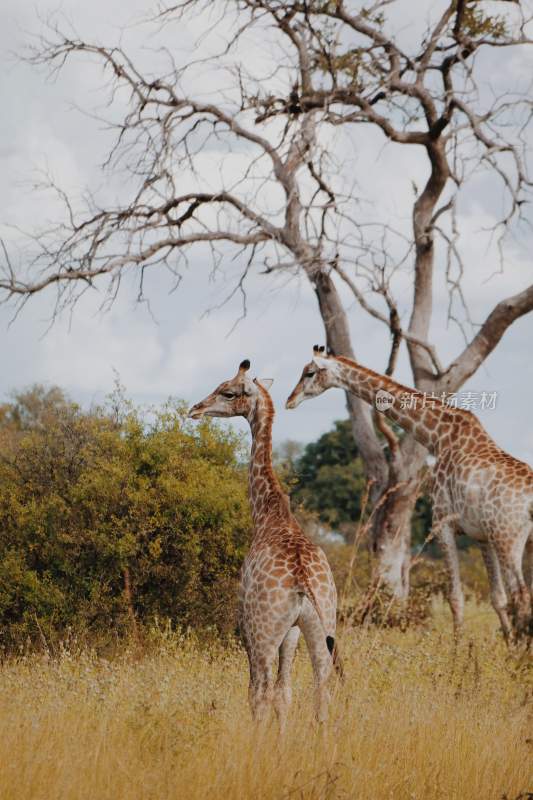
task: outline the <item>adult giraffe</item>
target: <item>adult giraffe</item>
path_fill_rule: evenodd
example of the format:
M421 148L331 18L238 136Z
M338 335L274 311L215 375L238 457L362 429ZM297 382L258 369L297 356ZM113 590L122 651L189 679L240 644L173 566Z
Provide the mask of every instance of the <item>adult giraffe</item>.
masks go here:
M533 469L501 450L487 433L477 418L469 411L453 408L437 398L427 399L424 394L406 387L347 358L324 354L324 348L314 347L312 361L305 366L299 381L286 402L286 408L295 408L302 400L317 396L334 386L351 392L375 407L408 431L437 458L433 474L433 511L434 529L444 551L451 580L450 601L455 630L459 630L463 621L464 598L460 578L455 533L462 531L480 543L490 580L492 603L499 617L505 638L509 639L513 630L520 636L531 624L531 609L533 589ZM528 582L524 578L523 561Z
M326 686L333 664L342 675L342 669L335 643L336 611L336 588L326 556L321 549L306 537L291 512L288 498L282 489L272 467L272 431L274 408L268 389L273 381L252 379L247 375L251 362L244 360L235 377L222 383L209 395L190 409L189 416L197 420L204 416L221 417L244 416L251 426L252 446L249 470L249 493L253 522L253 539L242 568L239 598L239 625L249 659L250 675L249 698L253 717L258 720L264 719L272 700L283 730L291 698L290 673L301 629L308 648L314 672L316 712L319 721L325 721L330 695ZM277 680L273 686L272 665L278 653L279 661Z

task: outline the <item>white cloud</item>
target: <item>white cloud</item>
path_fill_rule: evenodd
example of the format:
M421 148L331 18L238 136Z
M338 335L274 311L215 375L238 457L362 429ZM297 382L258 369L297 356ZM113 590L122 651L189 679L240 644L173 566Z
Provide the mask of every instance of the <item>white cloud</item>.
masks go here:
M282 406L308 357L310 345L325 338L311 287L295 280L287 287L274 292L275 282L261 275L249 279L249 314L230 337L226 336L240 312L237 298L226 307L206 317L201 314L228 293L222 279L209 285L206 257L204 252L195 255L181 289L168 297L169 278L154 271L146 284L159 325L154 323L146 308L136 306L134 281L128 278L114 307L107 315L96 313L102 296L90 293L75 310L71 325L65 316L42 338L55 299L52 291L32 301L9 329L7 309L0 310L3 335L0 363L2 392L37 380L59 383L85 402L109 392L115 368L132 396L140 400L162 400L170 393L194 402L233 374L242 358L250 357L254 374L274 378L273 395L279 410L275 432L277 438L311 439L330 425L333 419L345 415L342 392L331 392L291 413ZM42 73L11 61L0 73L0 89L4 98L3 127L0 137L0 171L5 209L2 219L32 228L56 213L51 199L21 187L20 180L31 178L31 168L45 160L61 183L80 195L85 185L100 186L107 198L121 191L123 178L106 179L98 168L110 139L100 124L69 109L68 102L90 107L102 102L102 74L89 60L73 61L56 83L46 82ZM427 174L427 164L418 148L383 147L383 137L370 128L358 127L353 140L344 134L329 132L333 151L364 198L373 201L381 216L410 231L409 211L413 198L413 178L420 188ZM529 404L522 399L533 391L530 351L533 322L530 316L513 326L481 371L469 383L470 388L499 390L499 411L486 413L482 420L499 443L517 455L533 460ZM484 282L497 266L494 247L486 256L486 236L481 229L490 223L493 203L482 183L473 185L461 215L461 229L468 269L463 285L474 319L478 322L499 299L531 282L531 237L509 250L505 274ZM125 15L123 0L65 0L63 8L79 29L101 40L116 41ZM341 290L350 312L354 346L361 361L378 370L385 367L388 341L385 329L358 310L347 290ZM445 358L452 358L463 346L459 331L446 328L446 291L442 258L436 273L434 337ZM3 5L5 22L0 37L5 52L24 38L20 29L39 28L31 6L10 0ZM172 44L182 62L215 46L215 41L196 47L203 23L199 20L186 30L175 25L171 31ZM143 39L142 28L126 34L144 66L163 56L150 50L157 42ZM240 53L244 63L259 56L266 65L272 50L260 41ZM224 164L230 178L239 176L248 153L236 152ZM201 160L215 182L220 160L218 152L207 151ZM405 309L411 296L408 272L399 276L397 287ZM131 0L126 13L137 18L148 11L146 0ZM203 76L194 86L200 91L214 90L213 78ZM409 382L407 359L403 351L398 371L399 379ZM43 14L56 9L56 0L39 0L36 7ZM261 205L277 207L276 192L266 189ZM526 62L514 52L512 69L518 73ZM402 20L403 36L407 42L414 29ZM239 265L224 264L230 278ZM416 10L419 23L426 18ZM228 78L220 74L220 87Z

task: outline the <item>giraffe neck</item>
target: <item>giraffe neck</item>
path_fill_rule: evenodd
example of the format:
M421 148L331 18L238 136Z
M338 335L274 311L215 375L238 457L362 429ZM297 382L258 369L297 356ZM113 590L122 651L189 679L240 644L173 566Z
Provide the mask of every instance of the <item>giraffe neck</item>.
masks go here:
M254 525L258 524L265 516L273 512L286 514L290 513L287 496L283 491L275 474L272 463L272 428L274 416L274 407L269 394L263 387L259 386L259 395L252 416L249 420L252 434L252 444L249 471L249 494Z
M353 393L374 407L378 391L383 390L394 398L393 404L382 412L390 419L396 422L405 430L412 433L415 439L429 449L432 453L437 454L441 441L450 433L455 421L455 416L461 413L449 408L439 399L429 399L421 392L404 386L387 377L361 366L347 358L338 357L337 385Z

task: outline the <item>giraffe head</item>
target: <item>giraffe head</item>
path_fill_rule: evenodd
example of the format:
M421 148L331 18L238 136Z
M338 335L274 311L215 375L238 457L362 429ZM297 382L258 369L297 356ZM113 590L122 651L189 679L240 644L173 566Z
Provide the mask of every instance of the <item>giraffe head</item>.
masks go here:
M318 396L328 389L337 385L336 380L338 363L334 356L326 353L324 347L316 345L313 348L313 357L311 361L304 366L301 377L299 381L287 399L286 404L286 409L294 409L304 400Z
M200 419L205 416L218 417L226 417L243 416L249 420L253 414L260 392L260 387L268 390L272 383L272 379L251 379L248 374L251 362L247 359L241 362L237 374L229 380L222 382L214 391L201 401L193 406L189 411L189 417L193 419Z

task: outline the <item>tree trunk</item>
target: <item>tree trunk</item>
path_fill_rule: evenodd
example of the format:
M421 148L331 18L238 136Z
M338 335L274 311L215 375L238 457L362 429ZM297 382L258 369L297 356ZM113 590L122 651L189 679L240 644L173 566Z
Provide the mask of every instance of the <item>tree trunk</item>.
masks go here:
M388 463L374 427L370 406L351 393L346 393L346 402L354 437L363 461L368 479L372 481L370 499L377 508L370 534L372 549L376 557L373 580L374 584L387 590L396 600L403 601L407 599L410 585L411 519L419 489L419 474L428 452L409 435L405 437L400 446L398 456ZM314 286L324 324L328 344L336 354L355 358L350 338L347 316L331 276L322 271L314 277Z
M373 581L374 585L386 589L396 600L405 601L409 591L411 540L411 519L418 494L419 481L418 475L428 452L409 436L403 440L397 459L393 459L388 463L374 426L370 406L351 393L346 393L346 403L355 441L363 461L367 478L372 482L370 496L373 505L377 505L370 536L372 549L376 557ZM332 278L328 273L321 271L314 276L313 283L325 329L328 345L336 354L355 358L350 338L347 316Z
M373 529L374 551L376 555L375 578L396 598L402 600L407 598L409 591L411 520L419 490L420 473L428 452L408 434L401 442L396 463L391 460L383 505L378 511ZM422 340L427 340L433 307L434 234L433 217L436 205L450 175L443 142L438 140L427 147L431 171L424 189L413 207L413 233L415 245L415 281L412 313L409 325L409 332ZM408 348L415 386L422 391L437 391L438 378L435 374L429 354L424 348L408 342Z
M369 406L353 394L346 392L346 403L354 438L363 461L366 475L371 484L370 497L373 502L379 497L388 481L388 468L385 456L375 431ZM351 343L347 316L332 278L327 272L319 271L312 277L326 334L327 345L338 355L355 358Z
M372 548L376 557L373 574L373 586L385 588L395 600L404 602L409 595L411 558L411 522L415 504L420 492L420 473L427 455L427 450L416 442L409 433L404 438L400 446L397 456L391 458L387 485L378 504L372 531Z

